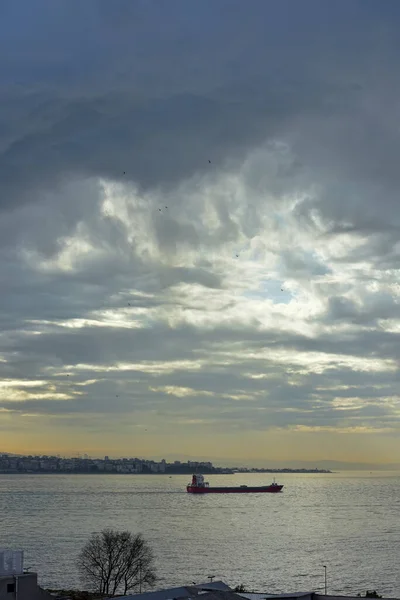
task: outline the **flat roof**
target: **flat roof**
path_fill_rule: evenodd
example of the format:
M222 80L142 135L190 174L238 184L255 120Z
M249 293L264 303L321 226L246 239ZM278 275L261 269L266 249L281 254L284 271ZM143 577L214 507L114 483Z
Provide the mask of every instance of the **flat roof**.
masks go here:
M276 598L277 599L281 598L283 599L307 597L315 593L310 591L311 592L305 592L285 593L279 594L257 593L246 593L238 592L238 596L239 595L247 600L255 600L272 599Z
M173 600L183 598L190 598L197 597L201 591L207 592L220 591L233 591L228 585L221 581L216 581L214 582L210 582L178 587L173 588L169 588L137 594L123 596L124 599L129 600Z

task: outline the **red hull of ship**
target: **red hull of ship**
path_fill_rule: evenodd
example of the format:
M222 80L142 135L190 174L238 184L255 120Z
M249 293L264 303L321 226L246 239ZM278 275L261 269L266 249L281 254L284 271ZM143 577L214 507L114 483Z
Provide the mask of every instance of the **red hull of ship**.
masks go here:
M188 493L196 494L219 493L277 493L281 491L284 485L267 486L257 487L204 487L188 485L187 488Z

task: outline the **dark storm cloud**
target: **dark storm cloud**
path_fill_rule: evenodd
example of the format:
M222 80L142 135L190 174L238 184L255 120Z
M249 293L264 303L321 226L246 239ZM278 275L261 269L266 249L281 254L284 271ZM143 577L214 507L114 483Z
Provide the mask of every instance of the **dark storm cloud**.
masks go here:
M135 3L134 7L117 0L112 6L89 1L83 5L73 2L52 4L47 0L36 4L35 9L27 2L8 4L1 22L2 45L0 75L7 90L2 99L3 123L1 173L3 206L8 207L31 200L66 177L97 176L120 178L125 170L128 178L146 186L174 182L208 166L208 157L218 163L231 155L241 156L246 149L264 141L268 135L281 135L300 118L307 117L320 128L321 122L340 141L332 115L351 120L359 109L362 95L351 76L359 67L366 68L371 57L379 58L385 49L384 41L374 33L372 46L365 45L370 34L377 31L380 20L393 46L397 43L387 18L394 9L388 2L378 13L363 4L305 2L301 6L288 2L269 4L256 0L249 4L220 0L191 4L179 1L167 7L159 2ZM359 162L359 169L368 170L376 152L376 134L369 130L351 138L352 163ZM386 158L386 169L394 174L395 160L392 168ZM341 77L334 70L345 69L346 75ZM362 162L358 152L362 147L365 158Z
M61 365L89 364L105 366L117 362L132 362L153 360L155 348L157 359L161 361L206 358L208 352L224 361L225 353L232 354L232 361L240 360L245 367L257 360L257 354L266 349L277 352L283 350L308 353L313 352L324 354L363 357L376 356L379 347L379 356L394 359L398 358L398 347L400 335L383 331L365 331L343 334L332 332L314 339L304 336L284 333L280 329L259 332L241 327L235 330L214 326L210 331L189 326L171 329L168 325L154 323L151 328L132 329L128 328L108 327L55 328L38 336L33 335L29 332L5 335L2 348L5 353L9 352L11 361L14 353L44 359L44 363L50 355ZM112 334L113 345L106 343ZM254 353L250 357L246 356L247 351Z
M368 325L376 324L376 320L394 319L398 319L400 315L400 309L399 305L389 293L383 293L379 294L375 294L373 298L366 298L361 305L344 297L337 296L329 298L329 310L326 317L333 321L340 321L349 322L361 325Z

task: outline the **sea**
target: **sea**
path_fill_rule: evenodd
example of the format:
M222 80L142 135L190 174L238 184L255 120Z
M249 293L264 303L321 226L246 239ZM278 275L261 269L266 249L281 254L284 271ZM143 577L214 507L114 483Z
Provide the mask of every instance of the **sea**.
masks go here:
M51 588L82 588L77 569L77 555L91 533L106 527L143 533L155 552L159 588L207 581L210 575L233 586L242 584L249 590L269 593L311 591L324 592L324 564L326 568L328 594L353 595L374 589L385 597L400 598L400 576L398 566L400 552L400 472L343 472L328 474L280 474L276 482L285 484L281 494L191 495L184 491L190 477L182 475L0 475L0 548L24 549L24 566L38 572L40 585ZM264 485L272 482L271 474L235 474L207 476L214 485Z

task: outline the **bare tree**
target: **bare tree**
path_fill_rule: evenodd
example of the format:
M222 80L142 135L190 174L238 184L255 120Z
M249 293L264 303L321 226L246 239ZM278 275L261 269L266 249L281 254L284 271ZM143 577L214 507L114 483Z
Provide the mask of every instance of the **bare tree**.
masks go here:
M104 596L114 596L118 593L126 594L136 587L140 593L144 587L151 587L156 582L156 575L154 565L154 557L151 547L141 534L133 534L127 530L121 532L110 529L105 529L98 533L94 533L80 552L78 559L78 567L82 580L94 591Z

